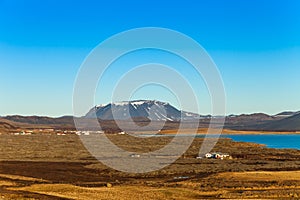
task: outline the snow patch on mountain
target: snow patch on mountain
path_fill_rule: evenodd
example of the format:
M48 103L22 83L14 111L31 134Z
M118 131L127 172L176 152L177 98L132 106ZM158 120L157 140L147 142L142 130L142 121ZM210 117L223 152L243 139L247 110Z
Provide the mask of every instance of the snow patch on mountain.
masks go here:
M203 117L194 113L182 111L179 110L168 103L154 100L137 100L133 101L127 101L117 102L106 104L101 104L96 106L89 111L86 115L87 118L92 118L96 116L97 118L105 120L127 120L131 118L146 118L150 120L159 121L166 120L170 121L191 120L201 119Z

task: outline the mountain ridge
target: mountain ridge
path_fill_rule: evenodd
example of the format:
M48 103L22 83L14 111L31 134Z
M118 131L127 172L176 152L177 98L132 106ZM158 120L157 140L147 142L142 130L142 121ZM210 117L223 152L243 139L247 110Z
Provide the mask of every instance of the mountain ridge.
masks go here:
M114 121L122 121L126 124L129 119L131 119L136 123L146 124L152 121L163 121L170 122L168 128L177 127L180 121L184 122L195 121L199 122L199 128L207 128L211 118L215 118L219 116L203 115L180 110L168 103L154 100L135 100L133 101L126 101L111 103L97 105L90 109L85 116L77 118L88 123L89 119L97 117L100 122L108 128L112 127L117 128ZM230 115L226 116L226 120L224 125L224 129L252 131L300 131L300 111L285 111L274 115L270 115L263 113L258 113L234 115ZM42 116L32 116L10 115L6 116L0 117L0 130L12 130L17 128L40 127L49 127L62 129L66 128L71 129L75 129L73 116L52 117Z
M132 101L126 101L97 105L88 112L85 116L87 118L93 118L97 117L98 119L105 120L127 120L133 118L148 118L149 120L160 121L167 121L194 120L200 119L204 117L198 114L190 112L178 110L178 109L168 103L155 100L134 100Z

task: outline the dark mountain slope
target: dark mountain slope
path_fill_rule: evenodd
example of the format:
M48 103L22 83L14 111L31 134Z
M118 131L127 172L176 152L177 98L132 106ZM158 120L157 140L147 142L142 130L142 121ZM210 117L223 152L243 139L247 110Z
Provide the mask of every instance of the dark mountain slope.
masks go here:
M274 131L300 131L300 114L297 114L290 117L285 118L280 120L267 123L261 125L257 127L259 130Z

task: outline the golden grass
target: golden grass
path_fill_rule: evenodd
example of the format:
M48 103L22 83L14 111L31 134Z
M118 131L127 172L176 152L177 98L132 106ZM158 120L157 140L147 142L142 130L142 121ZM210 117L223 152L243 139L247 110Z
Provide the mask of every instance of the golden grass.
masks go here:
M183 199L194 198L200 192L192 190L180 188L156 188L144 186L117 186L110 188L103 187L101 188L89 188L76 186L68 184L37 184L27 187L15 188L11 188L11 190L25 191L48 195L65 198L76 199L91 199L89 200L98 199L109 199L113 200L122 199L126 200L139 199L162 199Z
M20 176L16 175L0 174L0 178L3 178L12 180L16 180L29 181L39 182L43 183L47 183L48 181L41 179L29 177Z
M274 181L274 180L278 181L293 180L300 181L300 171L256 171L252 172L229 172L221 173L217 175L218 178L231 179L243 180L262 181Z
M0 187L5 186L15 186L16 184L14 182L8 181L0 180Z
M48 195L54 197L67 198L76 200L80 200L84 199L88 200L105 199L115 200L120 199L126 200L137 199L145 200L150 199L156 199L160 200L167 199L198 199L206 196L230 198L240 198L239 191L243 190L243 198L250 198L263 196L267 198L278 197L296 197L300 189L300 185L288 186L276 186L276 185L265 187L244 187L224 188L220 188L216 189L212 188L204 190L199 189L201 182L186 181L178 182L176 187L169 185L170 186L153 187L142 185L118 185L110 188L106 187L83 187L70 184L47 184L43 183L30 185L25 187L19 186L10 181L0 181L0 186L6 186L8 190L22 192L29 192L42 195ZM255 172L227 172L214 175L207 178L212 178L225 181L233 182L262 181L275 181L279 182L284 181L300 181L300 171L281 171L277 172L269 171L257 171ZM2 178L9 177L15 180L34 180L33 178L0 174ZM292 191L287 193L284 191Z

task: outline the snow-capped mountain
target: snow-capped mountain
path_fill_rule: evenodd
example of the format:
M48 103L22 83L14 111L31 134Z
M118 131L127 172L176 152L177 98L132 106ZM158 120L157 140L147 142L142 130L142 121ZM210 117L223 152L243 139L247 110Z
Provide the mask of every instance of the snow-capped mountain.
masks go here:
M147 119L155 121L163 121L167 120L170 121L189 120L193 120L203 118L199 115L194 113L189 112L181 111L177 109L168 103L152 100L137 100L135 101L128 101L120 102L105 104L98 105L93 108L87 113L85 117L92 118L96 117L103 120L127 120L131 118L134 119Z

